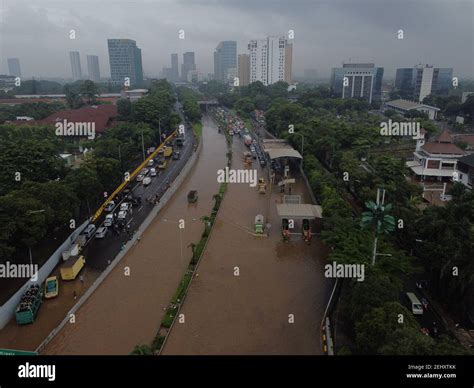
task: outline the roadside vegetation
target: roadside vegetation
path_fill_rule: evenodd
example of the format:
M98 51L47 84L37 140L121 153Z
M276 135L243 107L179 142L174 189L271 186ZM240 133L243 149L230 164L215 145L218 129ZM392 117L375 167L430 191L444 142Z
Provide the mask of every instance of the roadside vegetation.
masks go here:
M442 336L435 339L424 334L411 312L402 305L401 299L405 284L411 276L423 274L429 282L429 292L458 319L474 321L474 313L471 308L474 291L474 267L472 263L474 219L474 196L457 183L453 190L454 200L445 207L430 207L421 211L421 189L405 178L409 175L404 158L389 152L404 140L380 137L380 117L370 112L373 107L363 101L333 98L328 87L305 88L300 92L287 92L285 83L281 82L267 87L258 82L218 96L220 103L247 118L256 109L265 111L267 130L278 137L287 139L304 157L304 169L314 194L323 208L323 227L321 238L332 250L327 260L345 264L364 264L366 269L365 281L345 280L341 292L339 320L344 322L344 329L351 342L340 354L464 354L468 352L449 336ZM386 190L385 204L391 204L390 214L397 224L394 231L378 235L378 252L388 256L378 257L375 266L371 264L374 239L374 231L361 225L361 215L369 201L375 201L378 188ZM400 120L416 120L431 133L439 130L422 115L418 117L396 117ZM452 266L459 268L460 276L452 277ZM399 314L404 316L404 324L397 324ZM290 125L295 129L293 134L289 132ZM414 150L414 142L407 141ZM375 153L377 149L387 151Z

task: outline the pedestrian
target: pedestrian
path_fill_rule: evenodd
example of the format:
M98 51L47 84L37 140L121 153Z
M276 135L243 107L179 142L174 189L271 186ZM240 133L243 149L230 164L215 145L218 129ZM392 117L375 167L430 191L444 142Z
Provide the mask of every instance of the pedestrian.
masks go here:
M266 226L267 235L269 235L270 230L271 226L271 224L269 223L267 223Z
M80 281L82 285L84 284L84 280L82 275L80 275Z
M290 185L289 188L289 195L291 195L292 189Z
M77 298L77 294L75 290L73 293L73 297L75 301Z

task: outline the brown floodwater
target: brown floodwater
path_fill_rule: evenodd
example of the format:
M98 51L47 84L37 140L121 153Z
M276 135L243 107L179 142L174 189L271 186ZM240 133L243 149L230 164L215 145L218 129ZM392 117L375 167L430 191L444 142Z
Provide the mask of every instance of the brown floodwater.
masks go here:
M282 199L277 187L263 196L247 184L229 184L211 238L181 310L184 315L184 323L176 322L165 345L163 354L322 354L320 339L320 324L329 295L329 283L325 277L323 268L328 251L315 236L309 245L303 242L300 236L293 235L289 243L281 242L280 225L275 204ZM271 226L268 238L252 236L254 216L262 213ZM245 148L237 137L233 145L234 156L232 169L243 168L242 153ZM292 194L302 194L302 203L310 203L309 194L299 178L292 188ZM260 176L267 178L267 173L254 163ZM240 274L235 276L237 267Z
M153 221L142 236L140 242L134 246L92 295L77 312L75 323L66 325L61 331L46 347L43 353L61 355L84 354L129 354L137 344L150 344L158 329L160 322L192 255L190 244L198 241L203 230L203 225L199 218L210 213L213 203L212 196L219 191L216 176L216 166L223 167L226 162L226 149L224 136L218 134L215 124L205 116L203 120L203 147L197 163L178 191ZM197 190L199 197L197 204L187 205L187 193L191 190ZM178 226L178 219L185 219L185 228L180 230ZM130 267L130 276L125 276L125 267Z

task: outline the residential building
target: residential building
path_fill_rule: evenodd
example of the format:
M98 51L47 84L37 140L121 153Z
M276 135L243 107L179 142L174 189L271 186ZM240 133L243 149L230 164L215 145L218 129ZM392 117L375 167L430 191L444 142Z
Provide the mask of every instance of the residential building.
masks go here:
M20 62L18 58L8 58L7 62L8 62L9 75L12 76L21 78L21 73Z
M99 82L100 80L100 75L99 60L98 56L94 55L87 55L87 61L88 69L89 79L95 82Z
M196 70L191 70L187 72L187 79L186 81L190 83L202 82L204 79L204 77L202 73Z
M291 55L293 48L287 48L288 43L285 37L271 36L265 39L250 41L248 46L250 62L250 83L259 81L266 85L270 85L279 81L284 81L291 77L291 58L286 59L286 55ZM285 71L285 65L290 68Z
M412 110L416 110L423 113L427 114L429 119L432 120L436 119L437 115L440 109L429 105L407 100L399 99L391 101L385 102L384 105L385 109L391 109L396 111L404 115Z
M82 75L80 59L80 53L76 51L72 51L68 54L70 54L71 67L72 71L72 77L74 80L78 80L82 79Z
M293 48L293 44L288 42L285 46L284 71L284 81L288 83L290 86L292 83L292 68Z
M426 180L451 181L453 177L453 173L456 171L457 161L465 155L464 151L454 144L453 138L448 130L444 130L432 141L425 141L426 131L417 140L417 146L415 151L413 160L407 162L407 167L411 169L416 178L421 181Z
M468 189L472 189L474 185L474 152L473 154L467 155L463 157L458 160L456 169L457 173L457 181L465 185Z
M146 95L148 93L148 89L135 89L131 90L123 89L121 92L121 97L124 98L128 99L132 102L134 102Z
M451 90L453 70L452 68L435 68L430 65L419 65L412 68L403 68L397 69L396 75L395 86L396 90L398 90L403 98L411 98L418 102L422 102L424 98L430 95L448 95L450 88Z
M331 75L331 87L333 94L342 98L353 98L365 100L370 103L381 98L381 93L383 73L384 69L381 67L377 67L372 63L347 63L341 68L333 68Z
M136 46L136 41L129 39L108 39L108 47L110 67L112 82L118 84L124 84L124 83L128 77L131 85L139 85L143 83L143 74L141 49Z
M183 62L181 72L182 80L187 83L188 77L188 73L191 71L196 71L195 56L194 52L185 52L183 55Z
M229 80L225 74L228 73L228 69L232 69L237 68L237 43L234 41L223 41L218 44L215 50L214 55L214 75L215 79L220 80L224 82L228 82Z
M239 54L238 59L238 71L239 85L241 86L245 86L249 85L250 81L250 68L249 55L247 54Z

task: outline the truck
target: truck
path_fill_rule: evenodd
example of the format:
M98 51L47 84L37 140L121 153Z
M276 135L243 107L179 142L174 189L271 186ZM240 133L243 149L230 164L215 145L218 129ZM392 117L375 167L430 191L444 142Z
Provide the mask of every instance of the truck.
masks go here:
M60 270L62 280L74 280L85 264L85 259L83 255L79 255L77 256L71 256L63 265Z
M62 255L63 261L67 261L71 256L76 256L80 253L82 246L79 242L75 242L68 250L62 252Z
M33 323L37 315L39 309L42 303L43 289L39 284L31 284L27 289L23 295L17 307L15 312L16 322L20 325L28 324Z
M266 183L264 178L259 178L258 183L258 192L261 194L265 194L266 192Z
M167 146L164 152L164 157L166 158L170 158L173 153L173 147L168 146L168 148Z

